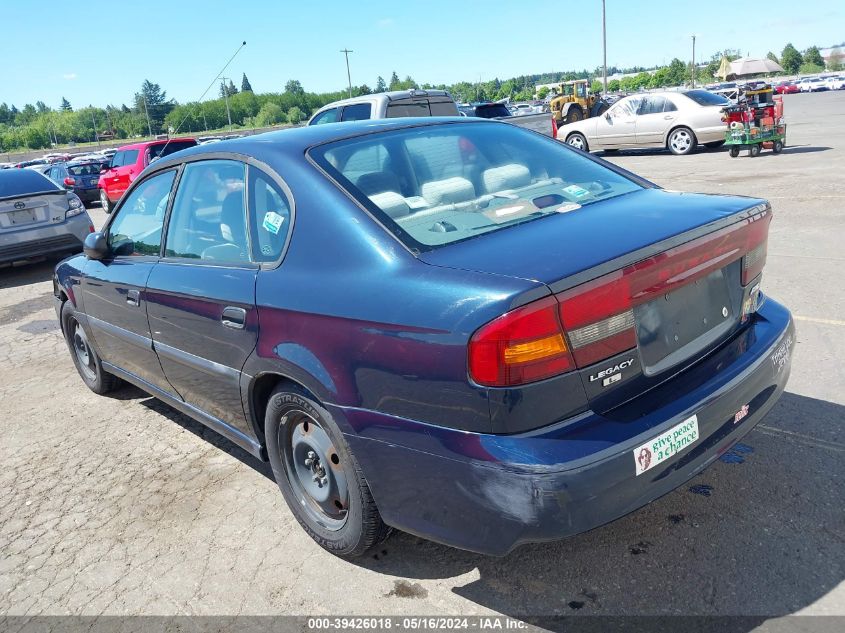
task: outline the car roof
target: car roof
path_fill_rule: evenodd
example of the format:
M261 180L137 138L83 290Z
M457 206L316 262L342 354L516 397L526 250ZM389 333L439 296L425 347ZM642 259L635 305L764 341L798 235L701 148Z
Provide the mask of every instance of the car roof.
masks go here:
M306 126L275 131L191 147L155 161L156 168L180 162L188 156L225 153L244 154L258 158L276 156L280 153L299 157L312 147L326 143L376 132L383 132L408 128L449 124L457 125L506 124L487 120L455 116L453 117L432 117L398 118L355 121Z
M147 141L121 146L116 150L119 151L138 149L144 149L153 146L161 145L172 142L180 141L192 141L196 142L196 139L192 137L178 137L180 138L153 140L155 141Z

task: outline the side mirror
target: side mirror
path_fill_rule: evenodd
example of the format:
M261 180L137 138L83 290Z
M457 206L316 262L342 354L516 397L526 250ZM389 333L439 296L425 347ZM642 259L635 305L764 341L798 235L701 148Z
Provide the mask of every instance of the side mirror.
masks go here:
M109 165L103 165L100 170L99 174L104 174L111 170L111 166Z
M86 257L93 260L100 260L106 257L108 253L108 245L106 235L101 232L95 232L86 236L83 246L83 251Z

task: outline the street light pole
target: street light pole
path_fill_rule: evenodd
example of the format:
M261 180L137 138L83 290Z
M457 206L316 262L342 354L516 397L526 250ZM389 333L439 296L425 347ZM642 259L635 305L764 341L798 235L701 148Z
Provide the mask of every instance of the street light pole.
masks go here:
M607 64L606 49L607 51L606 42L606 11L605 0L602 0L602 25L603 47L603 93L606 98L608 89L607 83Z
M142 94L143 101L145 106L145 112L148 125L148 129L150 137L152 138L153 136L149 114L147 100L146 101L146 96Z
M692 67L691 72L692 84L692 88L695 89L695 77L696 73L695 58L695 49L696 35L694 34L690 37L692 37Z
M349 64L348 57L348 53L355 52L346 48L339 51L345 54L346 63L348 79L348 94L350 99L352 96L352 90L351 77Z
M224 100L226 105L227 115L229 129L230 133L232 129L232 124L229 105L228 98L228 88L226 85L226 80L232 82L230 78L221 76L222 85L224 97Z

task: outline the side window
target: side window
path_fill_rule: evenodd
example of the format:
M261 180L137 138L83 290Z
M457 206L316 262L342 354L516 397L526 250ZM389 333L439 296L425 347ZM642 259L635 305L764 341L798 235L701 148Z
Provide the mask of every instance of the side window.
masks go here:
M111 163L111 167L114 168L121 166L122 164L124 152L119 150L112 158Z
M341 119L343 121L348 121L367 120L371 118L371 105L368 103L362 103L347 106L343 108Z
M136 163L138 156L139 150L127 150L123 153L122 166L133 165Z
M677 111L677 106L669 99L665 99L664 108L663 107L663 112L670 112Z
M264 262L276 261L280 256L290 229L291 218L290 205L286 196L274 181L261 170L249 166L249 203L252 234L254 236L253 257L255 261Z
M210 160L187 164L181 177L169 220L164 256L225 263L241 263L250 261L250 251L246 225L246 217L244 200L245 164L230 160Z
M110 249L115 256L125 256L158 255L160 250L163 221L175 174L174 169L148 178L132 190L117 210L115 218L108 229L108 242Z
M642 102L639 113L640 115L657 114L662 113L666 100L664 96L651 96L649 97L645 97Z
M313 125L337 122L338 109L334 108L333 109L327 110L318 115L310 124Z

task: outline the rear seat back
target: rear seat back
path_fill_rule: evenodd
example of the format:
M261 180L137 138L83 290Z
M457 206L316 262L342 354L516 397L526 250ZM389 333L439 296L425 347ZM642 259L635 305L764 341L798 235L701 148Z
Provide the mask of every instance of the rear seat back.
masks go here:
M421 194L429 205L438 205L463 202L474 199L476 195L475 189L472 183L468 179L460 177L451 177L446 179L428 182L423 184L421 188Z

